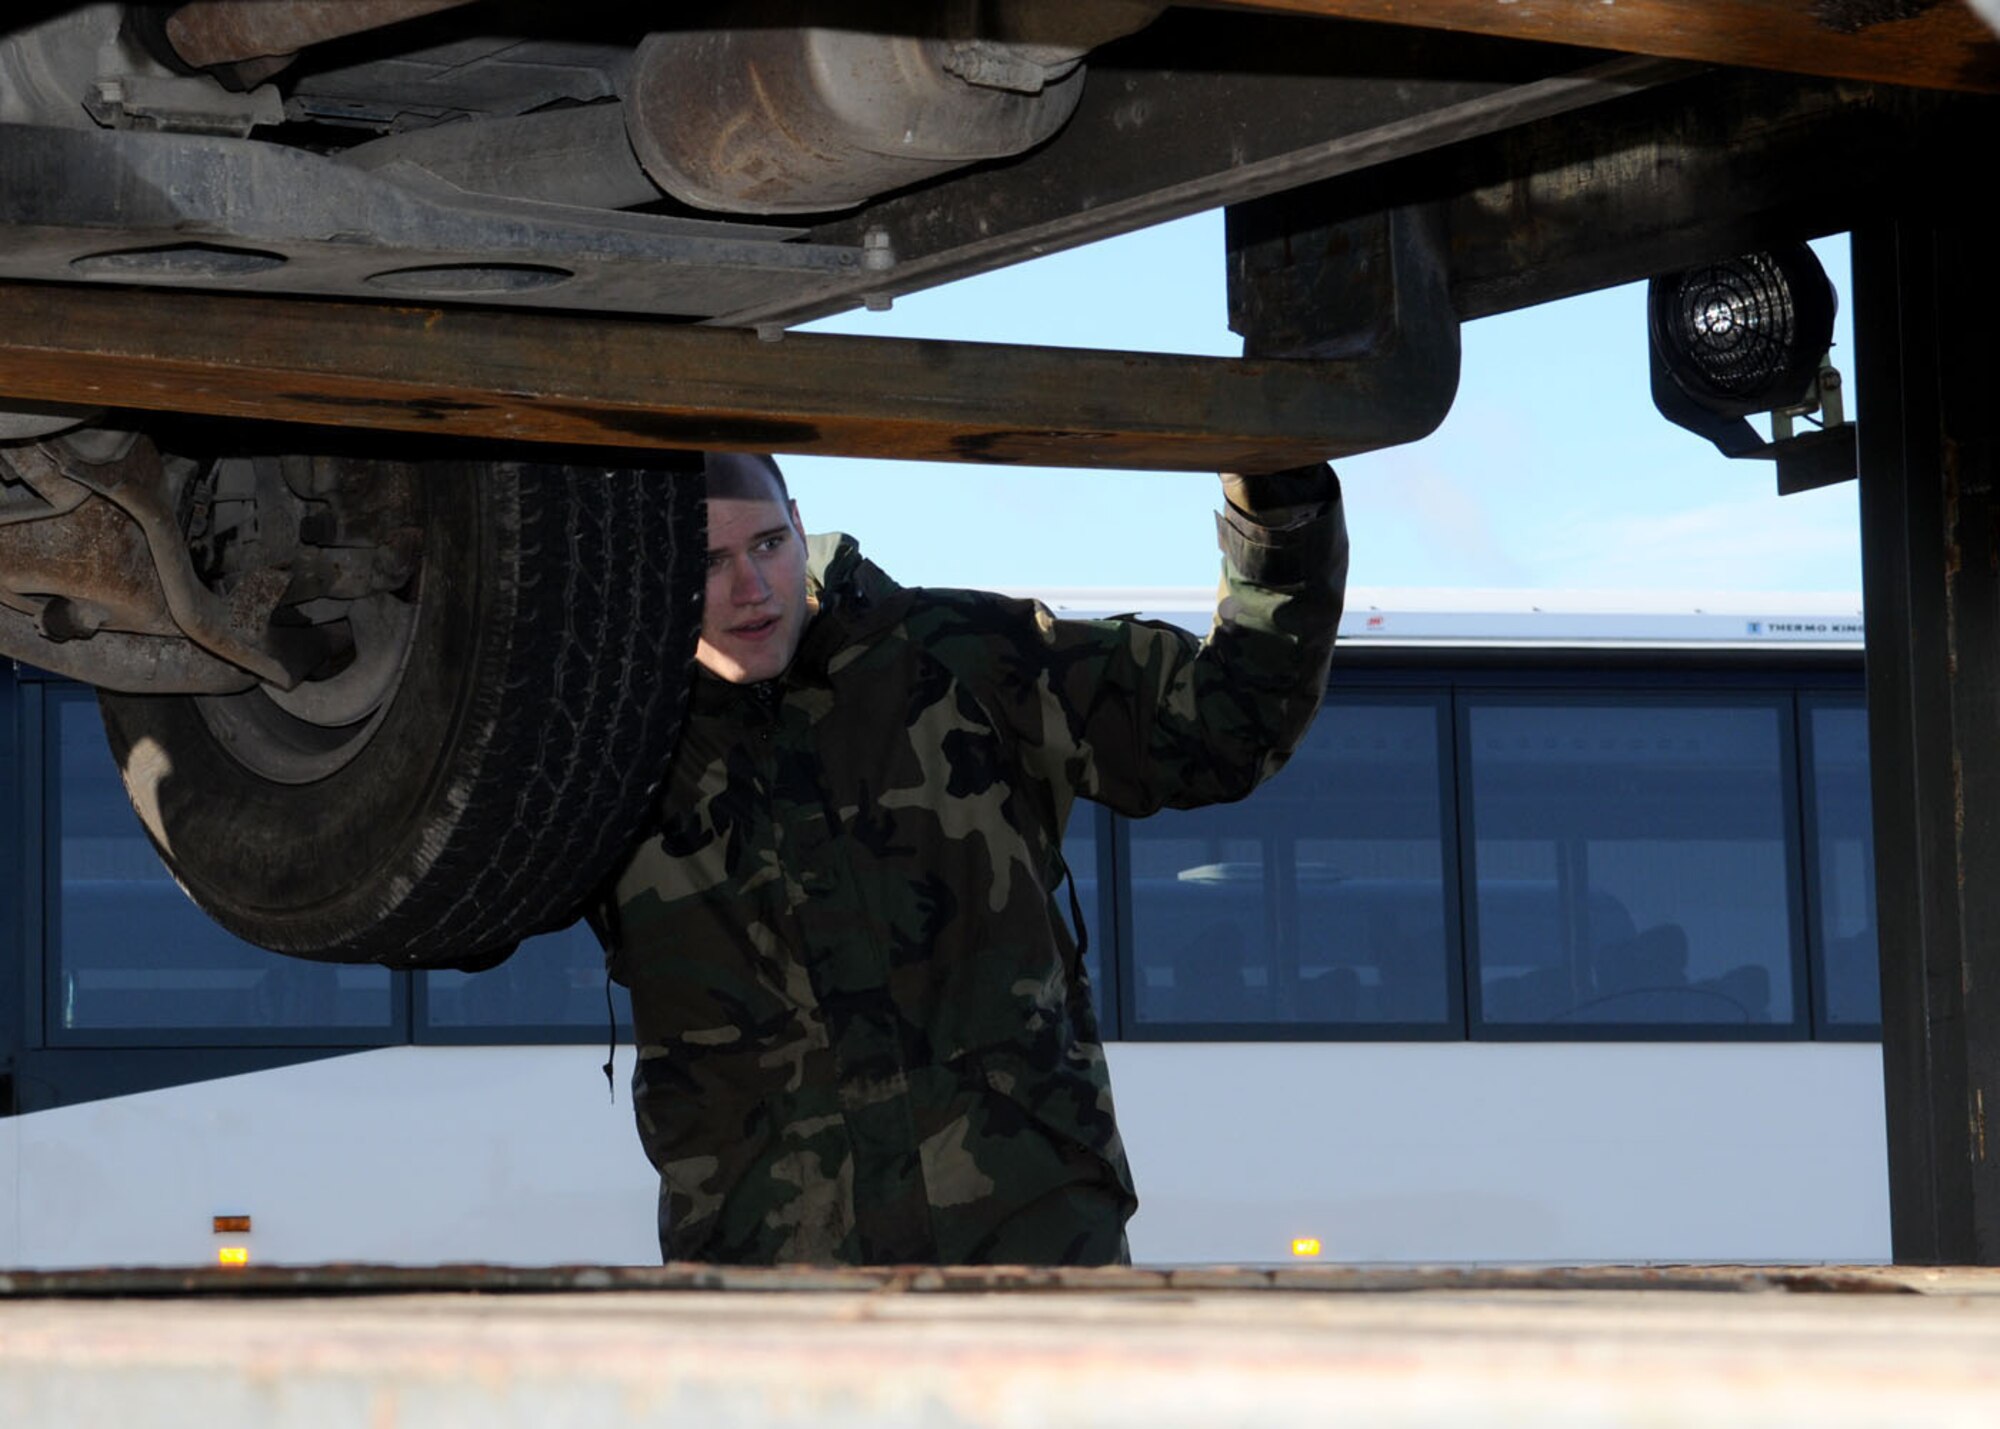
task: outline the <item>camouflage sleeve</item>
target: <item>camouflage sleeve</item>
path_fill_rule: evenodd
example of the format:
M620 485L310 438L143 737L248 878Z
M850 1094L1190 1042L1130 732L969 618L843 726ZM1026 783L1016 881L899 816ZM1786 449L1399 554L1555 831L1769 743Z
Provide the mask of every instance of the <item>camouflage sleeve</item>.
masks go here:
M1212 631L1202 641L1166 624L1132 620L1058 620L1039 604L1015 603L1022 616L988 633L995 699L1019 733L1030 765L1058 791L1066 816L1068 796L1078 793L1131 816L1239 799L1282 766L1314 718L1325 686L1344 594L1348 549L1339 487L1328 472L1329 500L1284 511L1282 519L1265 526L1227 505L1217 521L1224 569Z

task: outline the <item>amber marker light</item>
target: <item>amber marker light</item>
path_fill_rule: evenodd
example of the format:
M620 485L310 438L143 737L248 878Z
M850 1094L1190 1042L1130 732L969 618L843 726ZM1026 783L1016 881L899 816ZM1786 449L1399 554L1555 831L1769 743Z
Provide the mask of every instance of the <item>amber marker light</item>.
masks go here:
M250 1258L248 1246L222 1246L217 1249L218 1264L224 1267L233 1268L247 1267Z
M217 1215L212 1218L212 1229L214 1234L246 1234L252 1231L252 1218L248 1215Z
M1297 1237L1291 1241L1291 1252L1294 1258L1318 1258L1322 1251L1321 1241L1316 1237Z

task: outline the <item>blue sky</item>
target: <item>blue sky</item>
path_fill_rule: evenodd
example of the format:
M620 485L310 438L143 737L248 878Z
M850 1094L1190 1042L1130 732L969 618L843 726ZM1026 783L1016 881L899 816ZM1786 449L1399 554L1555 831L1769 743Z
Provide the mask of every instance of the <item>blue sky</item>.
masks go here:
M1348 499L1355 586L1726 593L1859 590L1855 484L1779 499L1768 462L1732 462L1656 414L1648 390L1643 284L1467 324L1459 398L1441 429L1423 442L1338 463ZM906 583L1023 587L1212 585L1216 482L1206 475L1054 470L792 457L783 462L809 528L850 530L890 573ZM850 313L814 325L817 330L1230 355L1241 347L1226 327L1221 214L1217 211L901 299L888 314ZM1854 390L1845 240L1815 244L1842 298L1834 359Z

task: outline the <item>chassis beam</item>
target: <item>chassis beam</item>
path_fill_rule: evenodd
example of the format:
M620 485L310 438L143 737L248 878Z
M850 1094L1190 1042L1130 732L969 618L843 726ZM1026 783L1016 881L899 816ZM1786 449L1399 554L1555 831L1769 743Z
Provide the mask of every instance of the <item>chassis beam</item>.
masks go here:
M1458 345L1434 238L1413 221L1398 228L1396 333L1360 360L1230 359L810 334L763 341L753 332L577 315L411 307L84 286L0 283L0 398L486 438L627 448L707 448L1037 465L1205 470L1271 470L1417 439L1438 425L1456 391Z

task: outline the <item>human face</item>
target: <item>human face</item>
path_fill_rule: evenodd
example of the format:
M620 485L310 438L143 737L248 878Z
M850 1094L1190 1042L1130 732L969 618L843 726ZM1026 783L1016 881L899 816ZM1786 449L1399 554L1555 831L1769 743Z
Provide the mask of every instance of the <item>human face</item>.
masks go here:
M762 499L709 499L707 577L702 633L697 648L697 662L724 681L744 685L774 678L788 667L798 647L808 613L805 542L795 503L784 503L775 496Z

